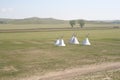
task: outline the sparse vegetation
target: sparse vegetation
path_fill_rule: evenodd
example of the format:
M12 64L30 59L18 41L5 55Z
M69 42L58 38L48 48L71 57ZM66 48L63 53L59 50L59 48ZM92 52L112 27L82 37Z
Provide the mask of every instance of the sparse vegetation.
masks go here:
M120 78L119 74L120 76L120 70L118 69L119 70L114 70L106 71L98 72L85 75L79 77L75 77L75 78L69 80L119 80Z

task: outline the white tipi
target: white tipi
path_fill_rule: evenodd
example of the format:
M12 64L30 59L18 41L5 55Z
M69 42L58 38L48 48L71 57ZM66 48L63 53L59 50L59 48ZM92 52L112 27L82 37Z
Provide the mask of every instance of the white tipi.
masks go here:
M63 39L61 38L59 39L57 39L55 43L56 46L66 46L66 44L65 44Z
M82 44L85 45L91 45L91 43L90 43L88 38L85 38L87 39L83 40Z
M59 39L59 45L57 46L66 46L66 44L65 44L63 39L61 39L63 38Z
M79 44L79 42L76 36L73 34L72 38L70 39L70 43L73 44Z
M88 37L89 33L86 38L85 37L85 41L84 39L82 43L84 45L91 45L90 41L89 41Z

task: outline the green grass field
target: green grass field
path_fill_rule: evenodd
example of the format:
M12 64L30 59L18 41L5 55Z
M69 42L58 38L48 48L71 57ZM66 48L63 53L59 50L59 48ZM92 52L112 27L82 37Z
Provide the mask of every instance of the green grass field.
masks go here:
M34 75L41 75L48 72L53 71L57 71L66 69L70 68L79 67L84 65L93 64L97 64L105 62L119 62L120 60L120 29L105 29L101 30L97 29L89 30L84 29L86 30L68 31L57 31L29 32L24 32L18 33L20 32L12 33L0 33L0 78L3 80L11 80L14 78L24 77ZM89 39L92 45L90 46L74 45L69 44L69 41L73 33L73 32L77 33L77 38L79 39L80 43L85 39L86 34L90 33L89 38ZM64 41L65 39L66 47L58 47L54 45L55 40L61 36L64 35L63 37ZM22 28L28 28L28 25L23 25L27 27L19 27ZM7 28L2 28L0 27L2 29L9 29L7 24ZM13 27L14 30L15 28L15 26L11 26ZM119 80L119 78L114 79L117 80ZM116 73L117 75L120 73Z
M0 30L13 29L30 29L43 28L61 28L70 27L70 25L68 24L0 24Z
M30 29L43 28L70 28L72 27L68 24L70 23L66 23L62 24L0 24L0 30L13 29ZM88 27L92 28L90 27L96 28L97 27L101 28L102 26L102 28L106 27L107 28L111 28L115 26L120 26L120 24L116 24L104 23L86 23L85 26L85 28L90 28ZM73 27L79 27L79 25L77 24Z

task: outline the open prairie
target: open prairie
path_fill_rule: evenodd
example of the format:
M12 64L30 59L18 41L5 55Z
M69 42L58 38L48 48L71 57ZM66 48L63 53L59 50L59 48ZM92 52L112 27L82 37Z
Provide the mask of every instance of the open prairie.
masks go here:
M68 21L65 22L61 24L62 23L53 24L55 23L47 24L39 24L41 23L37 24L32 23L30 24L22 24L24 23L20 24L21 23L17 24L11 24L13 23L9 24L0 24L0 30L4 30L13 29L34 29L38 28L36 29L43 28L71 28L71 26L70 26ZM120 24L105 23L101 23L95 22L97 23L90 22L86 22L85 24L85 28L93 28L91 29L97 28L101 29L102 28L113 28L115 26L120 26ZM76 26L75 24L74 28L79 28L79 26L76 22Z
M30 78L33 76L42 76L48 73L53 72L57 72L66 70L70 70L76 68L81 68L85 66L85 67L91 65L97 65L109 63L117 63L118 67L113 66L111 66L115 68L111 68L107 69L107 67L103 67L104 68L100 70L92 69L97 71L95 72L90 72L87 74L76 76L74 76L69 79L66 78L62 79L62 80L101 80L107 76L107 77L112 78L109 80L119 80L120 78L118 75L120 75L120 62L120 29L106 28L101 29L97 28L87 29L71 30L64 30L65 26L61 26L64 28L61 30L48 31L28 32L10 32L8 33L4 32L0 33L0 80L46 80L48 79L36 79L36 77ZM82 44L77 45L73 45L69 44L69 41L71 37L74 32L77 34L77 37L81 44L85 38L87 33L88 34L89 32L89 39L92 45L90 46L83 46ZM54 45L55 40L62 36L65 41L66 45L65 47L58 47ZM17 26L12 26L14 30L15 29L25 29L23 28L28 29L29 25L23 25L27 27L20 27L14 28ZM47 80L61 80L61 79L54 79L47 77L50 78ZM7 28L3 27L0 29L9 29L7 24ZM36 28L41 28L38 24ZM55 28L55 25L52 27ZM45 28L49 28L49 25L48 27ZM101 67L97 67L100 68L102 68Z

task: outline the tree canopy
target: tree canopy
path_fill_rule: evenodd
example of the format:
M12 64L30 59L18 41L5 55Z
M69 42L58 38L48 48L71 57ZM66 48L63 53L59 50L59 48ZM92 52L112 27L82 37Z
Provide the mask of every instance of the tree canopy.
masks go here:
M75 24L75 20L70 20L69 22L72 28L73 28L73 27Z
M85 21L83 20L78 20L78 24L79 24L82 29L85 24Z

